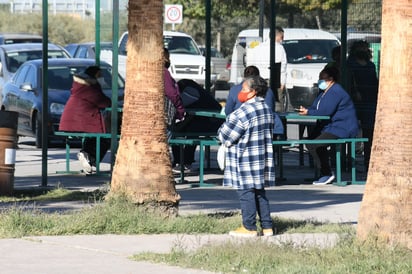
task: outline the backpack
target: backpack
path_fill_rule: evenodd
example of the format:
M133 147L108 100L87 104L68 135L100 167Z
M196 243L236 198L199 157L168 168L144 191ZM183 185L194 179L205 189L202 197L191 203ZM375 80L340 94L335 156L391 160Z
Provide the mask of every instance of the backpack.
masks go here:
M173 125L175 120L175 116L177 111L176 108L169 98L166 95L165 98L165 119L167 127L167 128L171 128Z

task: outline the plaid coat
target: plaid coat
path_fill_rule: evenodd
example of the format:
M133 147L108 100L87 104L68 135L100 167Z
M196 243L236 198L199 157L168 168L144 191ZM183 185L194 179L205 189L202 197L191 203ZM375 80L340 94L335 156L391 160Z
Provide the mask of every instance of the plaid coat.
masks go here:
M269 185L274 185L275 179L272 139L274 126L273 113L261 97L256 97L246 102L228 116L225 123L218 129L218 138L227 148L226 161L226 165L224 173L224 186L231 186L236 189L251 189L249 188L261 189Z

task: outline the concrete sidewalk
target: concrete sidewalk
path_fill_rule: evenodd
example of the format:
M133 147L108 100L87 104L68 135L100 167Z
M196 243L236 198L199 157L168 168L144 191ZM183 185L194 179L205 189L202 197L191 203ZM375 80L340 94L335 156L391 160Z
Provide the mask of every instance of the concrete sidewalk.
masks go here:
M180 247L186 250L192 250L209 243L224 243L230 241L244 241L227 235L190 235L165 234L161 235L89 235L26 237L18 239L0 239L0 247L3 253L0 257L1 273L9 274L20 273L183 273L209 273L201 270L186 269L159 264L132 261L128 257L141 252L168 253L173 247ZM288 218L330 222L356 224L364 187L360 185L351 185L342 188L334 185L316 186L303 179L313 177L313 168L297 166L297 153L292 151L285 154L285 181L278 181L277 186L269 188L267 192L270 203L272 215ZM205 182L211 186L201 188L197 187L197 174L190 174L186 177L187 182L175 185L182 198L178 212L183 215L201 213L233 212L240 210L236 191L221 186L222 172L215 169L206 172ZM57 174L56 171L65 169L64 149L51 149L49 153L48 168L48 187L60 185L68 189L89 190L107 187L110 178L105 176L87 176L80 174ZM39 188L41 184L41 152L26 144L20 144L17 159L15 177L15 189ZM301 245L332 246L339 238L334 234L284 234L254 240ZM50 212L73 210L93 205L76 201L72 202L36 202L35 207ZM75 152L73 152L72 170L80 170L80 166L75 159ZM107 162L103 164L103 169L110 168ZM35 205L24 203L28 208ZM10 206L3 203L0 207Z
M248 240L244 239L233 238L228 235L181 235L163 234L161 235L91 235L59 236L26 237L18 239L0 239L0 246L3 253L0 257L1 274L20 274L24 273L39 274L53 274L57 273L64 274L74 273L83 274L89 273L112 274L146 273L155 274L159 273L178 274L193 274L212 273L205 271L139 261L133 261L129 257L135 254L143 252L168 253L174 248L179 247L189 252L206 244L222 244L235 241L239 242ZM255 239L253 241L265 241L288 244L292 242L300 246L314 245L323 246L331 246L337 242L338 236L334 234L295 234L289 235L285 234L272 237Z

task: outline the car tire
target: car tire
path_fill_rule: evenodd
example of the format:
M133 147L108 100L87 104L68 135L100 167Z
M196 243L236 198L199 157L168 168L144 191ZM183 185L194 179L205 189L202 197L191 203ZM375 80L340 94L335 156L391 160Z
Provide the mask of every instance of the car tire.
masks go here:
M288 106L289 102L288 97L288 92L286 88L282 93L282 97L281 100L283 112L287 112L288 110Z

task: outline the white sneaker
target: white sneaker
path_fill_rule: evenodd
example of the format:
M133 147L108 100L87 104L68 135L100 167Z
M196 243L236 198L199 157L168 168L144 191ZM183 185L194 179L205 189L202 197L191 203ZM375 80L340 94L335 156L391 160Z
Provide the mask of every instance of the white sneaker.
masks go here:
M332 183L335 178L335 177L333 174L329 176L323 176L318 180L313 182L313 185L324 185Z
M181 166L182 165L178 164L172 168L173 173L180 174L181 172ZM192 172L191 165L187 165L186 163L183 167L183 171L184 173L188 173Z
M90 163L89 162L89 158L87 153L83 151L82 151L77 154L78 159L82 165L83 171L86 174L91 174L92 172L92 167Z

